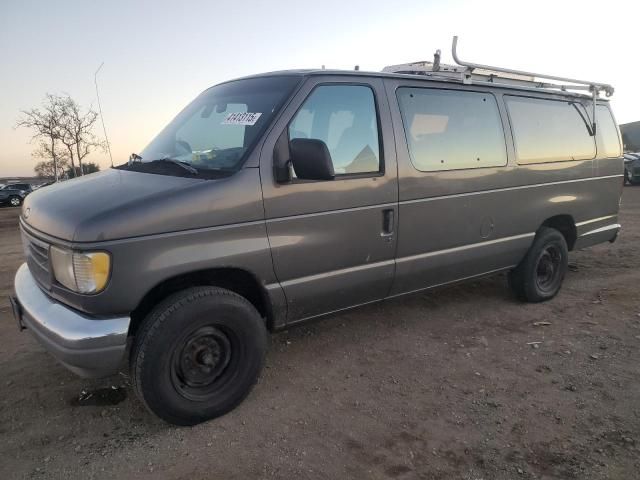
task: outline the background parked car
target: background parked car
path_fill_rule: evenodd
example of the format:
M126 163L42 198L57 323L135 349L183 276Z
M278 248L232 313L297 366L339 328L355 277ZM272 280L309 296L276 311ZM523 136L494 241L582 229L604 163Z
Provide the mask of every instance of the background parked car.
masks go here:
M5 186L4 188L8 188L13 189L29 192L33 191L33 187L31 184L27 183L13 183Z
M0 188L0 203L4 204L8 204L15 207L20 206L27 195L33 191L32 186L26 183L17 183L4 186L5 187Z
M624 153L624 160L625 176L624 178L625 184L635 184L640 183L640 153Z

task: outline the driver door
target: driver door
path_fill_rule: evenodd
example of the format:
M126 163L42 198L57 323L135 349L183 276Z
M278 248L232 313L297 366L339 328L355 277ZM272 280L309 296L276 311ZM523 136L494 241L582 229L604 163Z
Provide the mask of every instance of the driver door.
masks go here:
M382 299L388 295L394 278L398 198L396 159L390 125L390 116L381 79L359 79L356 84L351 77L310 77L296 95L272 130L263 147L260 163L267 231L276 275L286 295L288 310L288 323ZM294 170L292 180L279 183L274 176L274 147L283 134L292 138L312 138L324 141L331 155L336 177L332 180L313 181L296 179Z

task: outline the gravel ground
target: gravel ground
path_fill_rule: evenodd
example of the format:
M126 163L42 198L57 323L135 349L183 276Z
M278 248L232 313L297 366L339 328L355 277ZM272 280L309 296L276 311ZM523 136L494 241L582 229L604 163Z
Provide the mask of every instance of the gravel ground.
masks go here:
M171 427L149 415L132 393L126 371L104 380L83 380L58 365L27 332L18 333L5 297L11 292L13 274L23 259L17 226L18 209L0 208L0 479L27 478L83 478L247 479L251 478L378 479L619 479L637 478L640 465L640 303L637 291L640 279L640 186L624 189L621 217L624 231L617 242L570 254L570 271L559 297L545 304L520 304L510 295L503 275L365 307L274 335L264 374L248 399L230 415L192 428Z

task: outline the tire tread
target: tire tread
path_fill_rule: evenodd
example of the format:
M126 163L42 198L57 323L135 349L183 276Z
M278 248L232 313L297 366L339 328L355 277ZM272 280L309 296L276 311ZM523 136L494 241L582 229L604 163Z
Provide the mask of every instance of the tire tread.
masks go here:
M253 304L239 294L223 288L208 286L199 286L186 289L171 295L162 301L149 313L136 333L137 340L133 342L130 356L131 374L131 381L134 391L147 410L155 414L148 403L141 380L146 352L155 336L169 317L187 304L208 297L229 297L241 302L254 311L259 315ZM176 418L172 423L183 425L191 425L194 423L184 421Z
M509 273L509 284L516 297L521 301L533 303L537 303L549 300L555 296L561 288L562 282L556 291L550 296L543 296L537 291L533 277L533 270L538 250L554 237L562 243L563 247L563 254L567 259L568 251L566 240L560 231L553 228L544 226L539 229L530 248L523 259L514 270ZM566 263L562 274L564 278L566 271Z

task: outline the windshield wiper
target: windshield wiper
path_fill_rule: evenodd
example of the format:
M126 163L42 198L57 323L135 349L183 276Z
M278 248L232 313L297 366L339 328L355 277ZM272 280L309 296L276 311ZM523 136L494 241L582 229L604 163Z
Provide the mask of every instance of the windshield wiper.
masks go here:
M163 162L172 163L181 167L186 170L195 175L196 175L200 172L197 169L185 162L178 160L166 157L164 158L163 158L151 161L150 163Z

